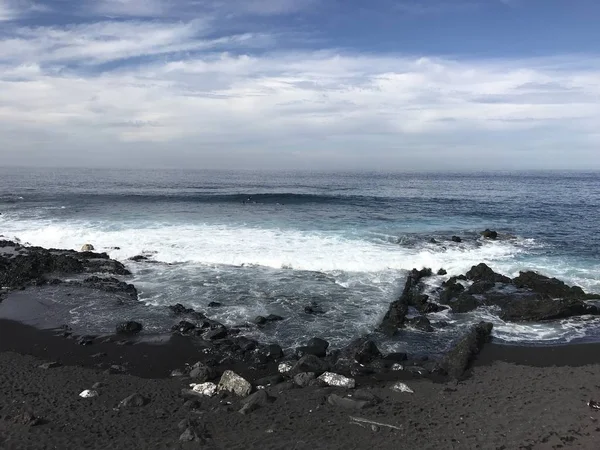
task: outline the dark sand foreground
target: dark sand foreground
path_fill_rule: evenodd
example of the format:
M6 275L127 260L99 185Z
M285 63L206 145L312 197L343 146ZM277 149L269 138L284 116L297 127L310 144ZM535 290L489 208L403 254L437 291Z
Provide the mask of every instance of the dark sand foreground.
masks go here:
M369 380L357 385L380 399L376 404L358 411L328 404L327 399L332 392L342 396L354 395L355 390L317 387L295 388L283 383L267 389L274 401L245 415L240 414L241 400L231 395L189 401L180 394L190 380L168 376L171 370L195 359L182 342L172 342L162 346L105 344L85 346L12 322L0 320L0 449L169 449L174 448L236 449L517 449L600 448L600 412L586 406L589 399L600 399L600 345L584 345L536 349L489 345L484 348L469 378L460 382L437 383L428 379L405 380L415 394L391 392L388 381ZM137 392L150 400L144 407L117 408L119 401ZM100 382L98 398L80 399L79 393ZM103 367L120 362L127 367L127 374L108 374ZM181 442L180 437L186 428L194 429L199 439L194 442ZM40 363L59 360L64 366L48 369L39 368ZM351 417L379 422L379 426L352 421ZM107 355L91 357L101 351Z

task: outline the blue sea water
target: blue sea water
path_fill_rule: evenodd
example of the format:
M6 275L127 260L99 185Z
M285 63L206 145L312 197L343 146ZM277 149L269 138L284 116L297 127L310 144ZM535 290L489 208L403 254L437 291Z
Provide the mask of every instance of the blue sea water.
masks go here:
M260 172L0 168L0 234L38 246L79 249L86 242L124 262L131 270L143 304L147 306L149 328L159 330L171 318L157 318L161 306L178 303L208 312L215 318L233 326L273 312L287 319L263 329L248 329L249 335L294 347L307 337L322 336L338 346L361 334L371 332L402 288L407 269L426 267L447 269L448 276L462 273L482 261L498 271L513 277L521 270L535 270L600 294L600 173L549 172L444 174ZM430 319L449 322L451 326L431 335L408 331L391 340L381 339L381 345L392 350L418 346L424 351L444 347L458 329L482 318L495 322L495 337L506 342L547 344L579 340L599 340L598 321L592 318L567 320L551 324L505 324L489 309L463 315L439 313ZM71 320L112 328L115 320L110 311L89 313L73 307ZM497 230L505 237L494 242L481 239L478 233L486 228ZM305 315L304 306L314 301L326 312L322 316ZM147 255L158 264L134 263L127 259L138 254ZM435 277L429 281L432 289L448 277ZM222 302L223 307L207 310L210 301ZM449 241L452 234L462 237L462 244Z

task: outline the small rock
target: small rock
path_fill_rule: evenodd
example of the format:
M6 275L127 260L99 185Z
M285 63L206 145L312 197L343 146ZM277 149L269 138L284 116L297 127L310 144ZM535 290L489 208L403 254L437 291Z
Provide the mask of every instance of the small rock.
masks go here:
M204 382L206 383L194 384L190 384L190 386L194 392L196 392L204 396L206 396L211 397L215 395L217 391L217 385L214 383L208 382Z
M220 327L210 330L204 334L204 338L207 340L212 340L223 339L228 336L227 335L227 329L224 327Z
M329 347L329 342L323 339L315 337L309 340L306 346L309 347L317 347L322 348L326 351Z
M354 389L356 385L355 379L348 378L342 375L334 373L329 372L325 372L320 376L318 378L330 386L341 387L350 389Z
M120 408L141 407L149 403L149 400L140 394L136 393L126 398L119 402L118 407Z
M208 381L216 377L216 374L214 369L208 366L201 362L198 362L193 365L189 375L193 379L201 383Z
M271 344L267 345L264 352L266 356L269 360L277 360L283 358L284 355L283 350L278 344Z
M116 326L116 332L119 334L136 334L142 331L143 327L141 323L133 321L128 321L120 323Z
M251 393L252 389L252 385L246 380L242 377L230 370L226 370L223 374L219 382L218 387L218 392L225 391L230 392L235 394L241 397L246 397Z
M58 362L46 362L48 363L44 363L38 366L41 370L42 369L46 370L59 367L62 365Z
M173 377L180 377L184 376L184 372L182 370L178 369L175 369L171 371L170 376Z
M282 362L284 363L280 363L278 367L278 371L282 374L288 374L291 370L293 366L291 363L287 362Z
M452 236L451 240L454 242L461 243L462 241L462 239L458 236Z
M298 347L296 350L296 355L299 359L300 358L306 355L313 355L319 357L325 357L327 353L325 348L318 346L301 346L303 347Z
M98 353L91 355L91 358L99 358L106 357L107 355L107 354L103 352L99 352L101 353Z
M329 404L338 407L346 409L358 410L366 408L369 404L368 402L359 400L355 400L348 398L341 397L335 394L331 394L327 400Z
M196 442L201 441L200 437L197 434L191 427L189 427L179 436L179 441L184 442Z
M94 246L88 243L89 244L84 244L81 249L81 252L90 252L95 250Z
M293 366L289 373L292 377L299 373L304 372L314 372L317 376L329 370L329 364L325 361L324 361L313 355L305 355Z
M437 273L437 275L442 276L447 275L447 271L445 269L441 268L440 268Z
M325 311L316 304L316 302L312 302L311 304L304 307L304 311L306 314L315 315L320 315L325 314Z
M366 401L372 404L375 404L380 402L381 401L379 397L378 397L369 390L363 389L359 389L354 392L352 396L355 400L359 400Z
M217 307L221 307L222 305L221 303L212 301L206 306L213 308Z
M497 239L498 235L499 234L495 231L488 229L487 229L482 232L481 233L482 237L493 240Z
M316 378L316 377L315 373L311 372L303 372L296 374L293 378L294 382L300 387L305 387L309 385L310 381Z
M274 399L269 396L265 390L260 390L243 400L243 405L239 412L244 415L249 413L274 401Z
M117 374L122 374L126 373L126 370L123 366L119 365L111 365L105 372L112 375Z
M80 345L85 346L91 345L93 343L93 339L95 339L91 336L82 336L78 338L76 342Z
M92 385L92 389L96 390L97 389L101 388L103 385L103 383L99 382L97 382Z
M93 390L84 390L78 395L82 398L91 398L96 397L99 395L97 391Z
M26 411L13 417L12 419L15 424L30 426L35 426L40 424L43 422L41 418L37 417L30 411Z
M413 393L415 392L408 386L404 383L400 382L398 382L389 387L391 388L390 389L396 392Z

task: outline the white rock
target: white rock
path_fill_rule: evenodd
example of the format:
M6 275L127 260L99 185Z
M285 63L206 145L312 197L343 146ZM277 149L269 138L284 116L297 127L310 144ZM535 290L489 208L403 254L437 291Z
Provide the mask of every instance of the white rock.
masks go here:
M205 383L197 384L191 383L190 386L194 392L200 393L201 394L205 396L211 397L215 395L217 390L217 386L215 383L207 382Z
M217 387L217 391L226 391L231 392L241 397L246 397L251 393L252 389L252 385L246 380L242 377L230 370L226 370L223 374L221 378Z
M90 244L86 244L82 246L81 251L84 252L90 252L95 250L94 246Z
M391 368L392 371L400 371L404 370L404 366L398 363L394 363Z
M342 375L330 372L326 372L317 378L324 382L328 385L331 386L347 388L351 389L355 388L356 383L354 379L348 378Z
M97 391L93 390L84 390L78 395L82 398L91 398L96 397L99 395Z
M286 374L290 372L293 366L289 363L285 362L280 364L279 363L278 369L279 373L284 374Z
M397 392L414 393L414 391L404 383L400 382L397 382L390 387L390 389Z

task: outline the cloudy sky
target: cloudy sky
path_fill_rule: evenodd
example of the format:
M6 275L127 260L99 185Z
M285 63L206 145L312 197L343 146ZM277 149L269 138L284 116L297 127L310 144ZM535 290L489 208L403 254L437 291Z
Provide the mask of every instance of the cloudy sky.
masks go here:
M0 165L223 168L381 169L400 170L513 169L600 169L600 2L593 0L0 0Z

